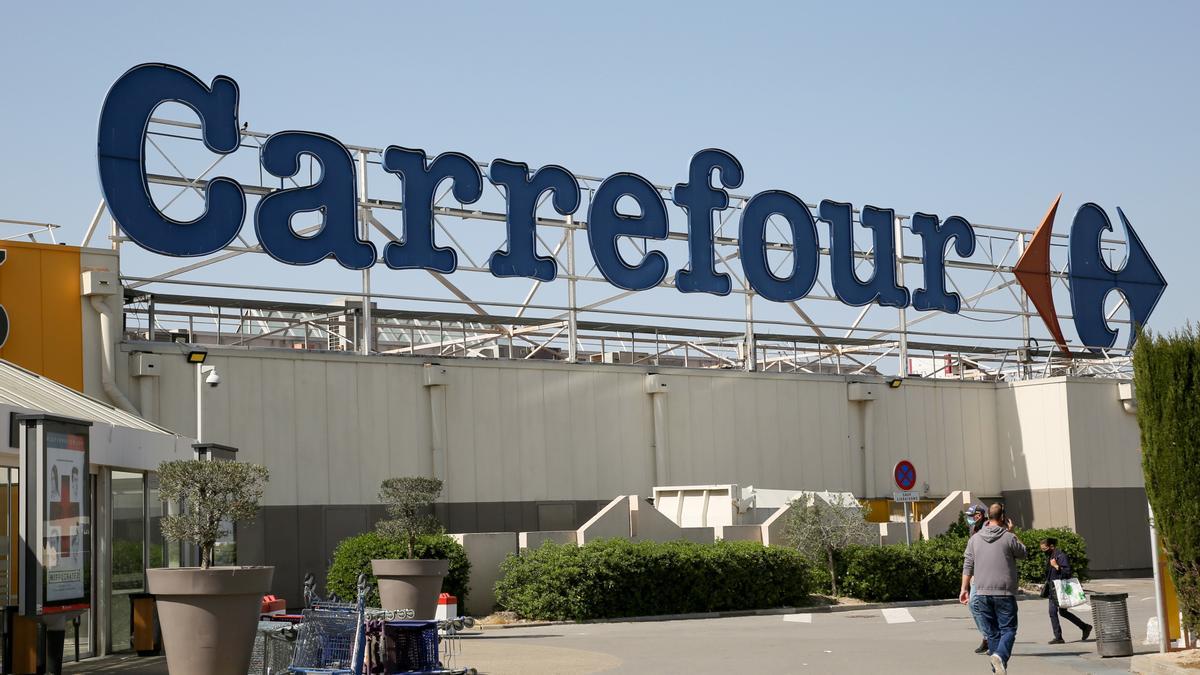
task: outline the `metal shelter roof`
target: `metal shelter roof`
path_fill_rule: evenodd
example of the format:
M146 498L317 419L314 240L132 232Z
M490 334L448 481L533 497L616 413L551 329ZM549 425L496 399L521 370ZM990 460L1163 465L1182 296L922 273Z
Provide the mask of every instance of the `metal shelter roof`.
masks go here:
M99 401L52 380L27 370L0 358L0 403L20 408L98 422L114 426L174 436L178 435L140 417Z

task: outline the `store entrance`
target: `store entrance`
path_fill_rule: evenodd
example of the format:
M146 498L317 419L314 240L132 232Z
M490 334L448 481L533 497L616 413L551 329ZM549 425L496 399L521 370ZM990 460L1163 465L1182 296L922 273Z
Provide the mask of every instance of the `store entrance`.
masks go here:
M132 651L131 595L147 591L145 569L165 566L164 557L165 549L161 534L162 503L159 498L157 475L152 473L111 470L111 490L112 576L109 621L109 652Z

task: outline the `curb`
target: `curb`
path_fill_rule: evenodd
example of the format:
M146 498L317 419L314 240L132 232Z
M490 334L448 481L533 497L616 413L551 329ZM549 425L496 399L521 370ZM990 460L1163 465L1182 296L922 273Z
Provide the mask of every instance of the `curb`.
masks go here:
M597 619L582 621L550 621L504 624L493 624L481 625L485 630L541 627L561 625L575 625L617 623L657 622L762 616L778 616L805 613L821 614L856 611L870 611L890 608L923 607L959 604L957 599L910 601L891 603L875 603L839 605L820 605L804 607L789 607L766 609L692 613Z
M1136 655L1132 658L1129 670L1133 673L1143 675L1193 675L1198 671L1193 667L1187 667L1170 662L1180 657L1172 658L1172 654L1176 654L1180 652L1170 652L1166 654L1148 654ZM1197 650L1189 650L1195 655L1200 655Z

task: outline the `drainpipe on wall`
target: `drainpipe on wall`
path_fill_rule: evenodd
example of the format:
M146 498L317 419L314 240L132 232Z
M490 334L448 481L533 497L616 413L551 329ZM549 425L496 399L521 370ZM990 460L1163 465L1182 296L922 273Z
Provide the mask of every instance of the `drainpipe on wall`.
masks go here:
M862 432L861 455L861 476L860 480L861 490L860 498L865 499L872 498L868 491L873 490L872 479L875 474L874 466L873 429L873 401L877 400L879 384L867 382L849 382L848 387L848 401L862 403Z
M669 384L665 378L658 374L652 373L646 375L644 382L644 391L651 396L653 408L653 415L654 443L653 449L655 470L653 486L659 486L669 485L668 472L668 433L666 417L665 397L669 390Z
M448 382L448 373L446 368L436 364L428 363L423 366L424 378L424 386L429 390L431 418L431 449L433 476L448 484L447 467L447 435L446 386ZM448 498L448 490L444 487L440 500L445 502Z
M156 354L145 352L137 352L132 355L131 374L139 383L139 402L143 417L153 422L158 422L156 384L161 371L161 357Z
M138 410L119 389L115 380L115 360L116 342L114 338L113 319L105 301L108 296L114 295L121 289L116 273L90 270L82 274L82 295L88 298L92 307L100 317L102 363L101 374L102 388L112 403L121 409L136 415L140 414Z

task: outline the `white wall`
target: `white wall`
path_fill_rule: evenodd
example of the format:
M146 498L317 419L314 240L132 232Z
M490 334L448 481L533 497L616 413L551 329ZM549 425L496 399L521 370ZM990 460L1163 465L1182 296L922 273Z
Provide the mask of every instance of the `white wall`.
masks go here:
M874 406L873 461L867 496L890 495L892 465L902 457L913 460L932 497L965 488L986 497L1002 490L1142 485L1136 452L1137 422L1121 410L1116 381L1055 379L1009 385L909 378L900 389L880 388L878 400L866 404L847 401L847 377L660 369L672 386L667 394L668 476L670 484L734 483L770 488L861 491L863 405ZM423 385L423 359L261 349L211 348L209 360L221 373L222 386L205 389L205 440L238 446L241 459L266 464L272 473L265 504L373 504L380 480L389 476L432 473L430 389ZM654 481L652 401L644 389L645 367L527 361L447 359L447 498L451 503L607 499L624 493L648 496ZM157 388L159 422L189 436L195 427L194 372L175 345L125 344L122 351L151 348L164 353L164 371ZM137 403L138 390L126 376L121 385Z

